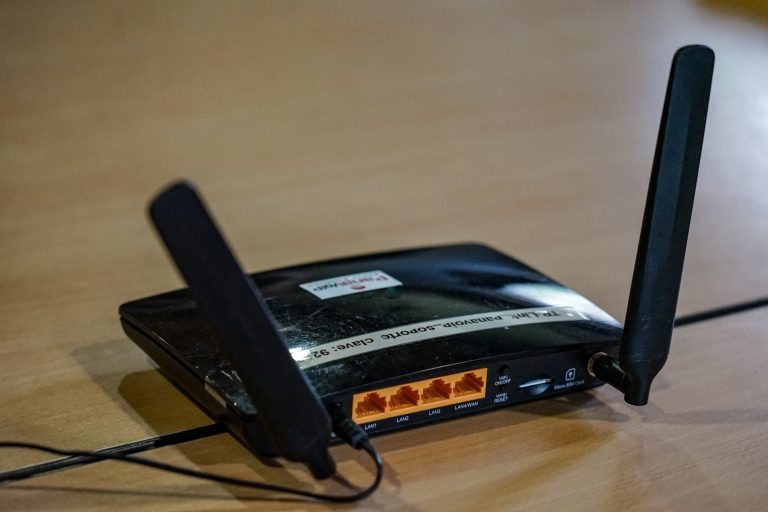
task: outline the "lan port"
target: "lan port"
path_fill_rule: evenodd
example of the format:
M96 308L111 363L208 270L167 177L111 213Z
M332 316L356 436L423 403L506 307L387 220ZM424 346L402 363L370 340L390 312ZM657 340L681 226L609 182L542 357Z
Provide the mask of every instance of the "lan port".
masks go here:
M454 386L454 393L456 397L458 397L481 393L484 388L484 383L482 378L472 373L466 373L460 381L456 382Z
M385 412L386 408L386 399L382 397L376 392L367 394L364 399L357 404L354 413L356 418L367 417Z
M423 403L427 404L449 399L451 395L451 385L443 381L443 379L436 379L430 383L429 387L425 388L422 392L421 398Z
M412 407L418 405L419 393L409 386L402 386L395 394L390 397L389 404L390 410L397 410Z

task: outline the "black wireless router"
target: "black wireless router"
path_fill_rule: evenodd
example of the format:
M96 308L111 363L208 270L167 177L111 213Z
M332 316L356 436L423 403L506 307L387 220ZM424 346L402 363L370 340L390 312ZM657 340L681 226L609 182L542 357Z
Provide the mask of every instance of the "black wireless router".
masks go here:
M589 300L537 271L486 246L475 244L448 245L339 259L245 275L191 184L177 183L160 194L151 203L150 216L189 288L130 302L119 307L123 329L160 367L212 417L224 422L244 444L260 455L279 455L308 464L316 478L328 477L336 470L328 451L337 414L351 418L369 432L384 432L594 387L606 381L622 391L629 404L645 405L652 380L664 364L668 354L701 153L714 57L706 46L680 48L672 64L624 328Z

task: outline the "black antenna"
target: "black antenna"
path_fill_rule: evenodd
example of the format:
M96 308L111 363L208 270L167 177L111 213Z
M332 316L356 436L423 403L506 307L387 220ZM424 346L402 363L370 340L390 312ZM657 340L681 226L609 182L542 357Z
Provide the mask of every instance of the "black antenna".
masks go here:
M592 357L589 363L589 372L624 392L626 402L635 405L647 404L652 381L664 365L669 352L701 154L714 64L714 53L706 46L694 45L680 48L673 59L659 132L620 350L619 362L602 353Z
M269 442L287 459L307 463L315 478L325 478L335 474L335 464L328 451L331 429L329 416L313 388L296 364L279 332L262 296L252 278L245 274L192 185L186 182L178 182L160 193L150 204L150 217L203 314L207 319L241 379L245 389L257 410L257 415Z

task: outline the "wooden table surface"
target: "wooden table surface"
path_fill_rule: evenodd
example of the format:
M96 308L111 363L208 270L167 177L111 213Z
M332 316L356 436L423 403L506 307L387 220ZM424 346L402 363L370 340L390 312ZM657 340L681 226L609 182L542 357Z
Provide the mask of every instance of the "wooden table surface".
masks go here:
M679 310L685 315L768 297L766 215L768 115L768 10L755 1L657 1L637 2L199 2L0 2L0 439L30 441L72 448L104 448L206 425L211 421L161 376L120 330L116 308L123 302L181 286L145 218L145 201L168 180L187 176L198 183L249 271L363 252L472 240L487 243L519 258L590 297L620 320L623 316L670 58L677 47L693 42L711 45L717 55L709 119ZM376 438L387 465L384 485L359 509L428 510L763 510L768 506L767 347L768 309L755 309L677 328L671 358L658 380L648 408L630 408L608 387ZM321 509L323 505L250 500L260 495L104 462L0 487L0 509L101 510ZM299 466L266 467L225 434L147 452L151 457L209 470L320 489ZM365 460L336 446L342 472L361 486L369 477ZM0 472L50 460L46 455L9 449L0 455Z

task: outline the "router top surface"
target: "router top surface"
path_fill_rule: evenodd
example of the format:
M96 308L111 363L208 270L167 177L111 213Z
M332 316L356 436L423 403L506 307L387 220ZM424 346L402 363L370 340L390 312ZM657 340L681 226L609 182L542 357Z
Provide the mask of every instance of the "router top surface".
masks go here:
M252 274L293 356L322 397L355 390L407 374L415 376L444 367L502 356L521 357L570 349L576 346L618 344L622 325L589 300L518 261L480 244L459 244L374 254L314 263ZM178 290L122 304L119 311L123 321L221 396L238 412L247 416L256 413L232 365L186 290Z

